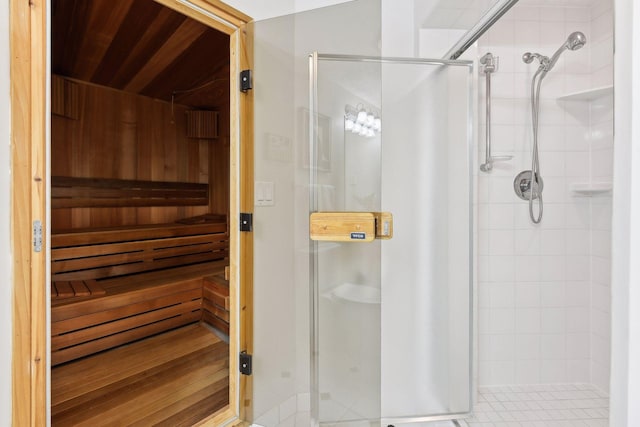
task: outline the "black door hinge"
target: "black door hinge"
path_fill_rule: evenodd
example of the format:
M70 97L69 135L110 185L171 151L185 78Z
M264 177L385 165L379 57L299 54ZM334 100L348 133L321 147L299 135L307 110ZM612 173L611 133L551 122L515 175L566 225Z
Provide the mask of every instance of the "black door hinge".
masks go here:
M242 70L240 73L240 88L241 92L247 92L247 91L252 89L253 88L252 83L252 71L250 70Z
M252 375L252 355L247 353L245 352L247 351L242 351L239 355L239 369L240 373L247 376Z
M253 214L251 213L240 213L240 231L246 232L250 232L253 231Z

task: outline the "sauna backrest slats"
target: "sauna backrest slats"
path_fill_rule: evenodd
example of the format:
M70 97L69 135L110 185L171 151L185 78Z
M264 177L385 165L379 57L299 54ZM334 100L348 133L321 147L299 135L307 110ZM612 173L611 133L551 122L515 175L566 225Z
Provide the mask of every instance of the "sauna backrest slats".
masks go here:
M216 222L189 225L177 224L167 224L140 226L105 228L95 229L91 228L77 229L70 231L64 231L60 230L52 232L51 241L52 249L67 247L91 245L102 243L130 242L135 241L206 234L213 233L227 233L227 229L226 216L220 215Z
M95 259L95 264L100 264L99 259L110 256L123 254L129 256L131 261L164 258L175 255L189 253L199 250L213 249L226 246L227 237L223 234L208 234L204 235L180 237L173 238L105 244L91 245L86 246L55 249L52 252L52 260L62 263L82 259L89 259L89 262L94 263L94 257L100 257Z
M51 200L52 208L128 207L161 206L202 206L209 204L209 184L176 182L145 181L53 176L51 180Z
M83 270L62 272L52 274L52 280L57 281L96 279L119 276L155 270L160 270L165 268L178 267L186 265L218 260L227 258L227 250L221 250L222 251L192 254L167 259L155 260L151 262L139 262L128 264L118 264L101 267L89 268Z
M138 250L134 252L124 252L122 253L114 252L93 258L85 257L80 257L68 259L55 260L52 264L52 273L55 279L61 273L73 271L88 270L103 267L142 263L149 263L153 262L164 261L178 257L191 256L208 253L214 255L226 250L227 245L225 241L213 242L209 242L182 247L164 248L160 249L154 248L150 248L146 250ZM76 280L81 280L93 277L85 275L76 276ZM72 280L70 279L58 279L61 280ZM144 271L148 268L142 268ZM140 268L133 268L137 270Z

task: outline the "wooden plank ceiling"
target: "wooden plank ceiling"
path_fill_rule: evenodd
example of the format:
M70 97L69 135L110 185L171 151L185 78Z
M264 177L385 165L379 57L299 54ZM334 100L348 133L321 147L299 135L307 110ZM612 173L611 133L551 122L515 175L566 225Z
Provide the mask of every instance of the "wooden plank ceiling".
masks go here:
M229 37L198 22L150 0L52 0L52 73L168 101L174 93L176 103L203 109L214 109L226 108L229 96Z

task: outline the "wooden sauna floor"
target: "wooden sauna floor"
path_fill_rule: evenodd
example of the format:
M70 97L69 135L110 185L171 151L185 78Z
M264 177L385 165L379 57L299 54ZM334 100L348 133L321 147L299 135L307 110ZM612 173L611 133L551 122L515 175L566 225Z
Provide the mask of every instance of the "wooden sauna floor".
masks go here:
M200 325L190 325L166 333L53 368L51 372L51 417L53 426L102 426L106 425L123 426L190 426L228 405L229 381L229 346L205 327Z

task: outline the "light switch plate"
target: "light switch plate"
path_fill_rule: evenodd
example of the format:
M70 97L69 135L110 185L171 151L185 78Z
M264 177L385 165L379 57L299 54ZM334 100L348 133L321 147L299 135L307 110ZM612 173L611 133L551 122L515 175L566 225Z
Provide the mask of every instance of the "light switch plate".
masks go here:
M262 182L256 181L255 184L254 190L255 206L273 206L275 203L275 190L273 182Z

